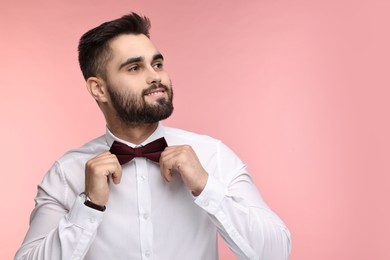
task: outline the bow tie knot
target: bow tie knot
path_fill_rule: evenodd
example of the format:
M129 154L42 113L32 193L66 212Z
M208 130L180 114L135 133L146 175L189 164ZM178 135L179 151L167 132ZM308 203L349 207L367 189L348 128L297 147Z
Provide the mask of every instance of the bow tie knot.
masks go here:
M143 146L134 148L127 146L127 145L117 141L114 141L110 149L111 153L116 155L121 165L122 165L130 161L136 157L143 157L158 163L161 155L162 151L168 146L164 137L163 137L154 141Z
M134 151L134 157L143 157L143 154L142 147L137 147L133 149Z

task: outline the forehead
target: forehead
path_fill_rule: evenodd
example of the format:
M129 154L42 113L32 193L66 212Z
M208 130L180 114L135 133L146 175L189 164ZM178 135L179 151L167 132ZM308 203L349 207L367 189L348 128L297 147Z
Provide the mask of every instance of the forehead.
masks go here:
M135 57L144 57L146 60L153 57L158 51L157 49L149 38L142 34L137 35L130 34L122 35L115 38L110 42L110 46L112 53L112 63L119 63L130 58Z

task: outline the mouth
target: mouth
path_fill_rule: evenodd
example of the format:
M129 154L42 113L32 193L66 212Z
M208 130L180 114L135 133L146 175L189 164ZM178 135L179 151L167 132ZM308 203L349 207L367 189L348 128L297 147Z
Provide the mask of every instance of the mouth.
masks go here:
M150 97L159 97L164 95L166 91L164 90L166 89L160 88L156 88L149 90L143 95Z

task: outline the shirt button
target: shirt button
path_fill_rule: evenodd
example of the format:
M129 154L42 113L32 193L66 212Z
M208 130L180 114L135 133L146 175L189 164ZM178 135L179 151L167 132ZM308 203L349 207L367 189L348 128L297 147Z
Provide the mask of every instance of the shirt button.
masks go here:
M95 223L95 218L89 218L89 222L91 223Z
M149 214L147 213L146 212L143 216L143 217L145 220L149 218Z
M150 251L146 251L145 254L145 256L149 258L151 254L150 255Z
M139 177L139 179L141 182L145 181L146 177L146 176L143 175Z
M209 200L205 200L203 204L203 205L207 207L208 205L209 207Z

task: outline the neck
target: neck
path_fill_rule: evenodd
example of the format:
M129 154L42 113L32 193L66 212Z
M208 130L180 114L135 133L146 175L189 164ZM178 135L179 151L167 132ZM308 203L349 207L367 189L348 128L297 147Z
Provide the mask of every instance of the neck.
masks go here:
M137 145L141 143L147 139L157 128L158 126L158 122L156 123L148 124L144 124L130 125L132 126L121 124L107 124L107 126L111 132L112 133L116 136L121 139Z

